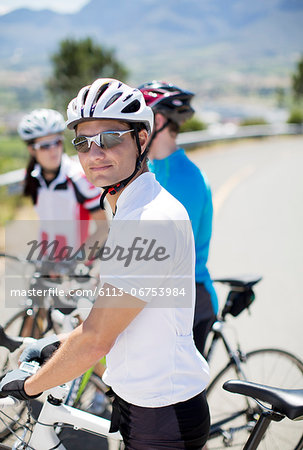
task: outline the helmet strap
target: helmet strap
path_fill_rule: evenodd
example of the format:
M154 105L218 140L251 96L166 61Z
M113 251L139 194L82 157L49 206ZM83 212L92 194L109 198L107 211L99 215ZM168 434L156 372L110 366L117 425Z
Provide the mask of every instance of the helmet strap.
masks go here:
M135 136L137 146L139 155L137 158L135 168L133 172L130 176L119 182L115 184L108 186L104 186L103 188L104 190L101 196L100 201L100 206L103 211L105 209L104 205L104 201L107 194L114 195L127 185L130 182L140 169L142 165L142 163L147 153L148 149L148 146L143 153L140 152L142 152L137 125L134 123L133 125Z
M156 138L157 134L164 130L169 124L171 121L172 120L168 119L167 120L160 129L154 131L151 136L149 142L147 146L146 153L149 150L154 139Z

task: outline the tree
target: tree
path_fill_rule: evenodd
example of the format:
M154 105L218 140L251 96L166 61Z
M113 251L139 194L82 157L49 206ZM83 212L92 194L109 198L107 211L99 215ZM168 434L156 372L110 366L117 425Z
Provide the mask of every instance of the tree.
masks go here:
M296 71L292 76L292 88L295 99L296 100L301 100L303 97L303 56L300 57L302 58L298 61Z
M278 108L282 108L285 107L286 103L286 94L285 89L281 87L277 87L275 91L276 96L276 100Z
M303 110L298 107L294 108L290 111L289 119L288 117L287 123L296 124L302 124L303 122Z
M46 88L51 98L51 102L54 107L60 110L65 110L69 101L76 96L78 92L83 86L91 84L96 78L103 77L115 78L124 81L128 73L127 69L116 59L113 50L105 49L93 42L91 38L86 38L82 40L66 39L60 42L60 47L58 52L52 55L51 59L53 66L53 73L46 83Z

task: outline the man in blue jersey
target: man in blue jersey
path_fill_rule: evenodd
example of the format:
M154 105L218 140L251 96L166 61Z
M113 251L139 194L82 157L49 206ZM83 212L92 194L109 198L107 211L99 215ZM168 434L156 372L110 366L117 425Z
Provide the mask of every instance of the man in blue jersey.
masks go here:
M184 149L177 147L176 140L181 124L190 118L194 112L190 102L194 94L164 82L154 81L144 84L139 87L144 96L147 105L151 107L155 115L155 127L149 143L149 168L155 175L160 184L166 189L185 206L191 221L195 240L196 260L196 304L194 326L194 338L196 346L201 353L203 353L206 339L218 310L218 300L206 265L208 257L212 228L212 216L213 212L211 192L206 176L186 155Z

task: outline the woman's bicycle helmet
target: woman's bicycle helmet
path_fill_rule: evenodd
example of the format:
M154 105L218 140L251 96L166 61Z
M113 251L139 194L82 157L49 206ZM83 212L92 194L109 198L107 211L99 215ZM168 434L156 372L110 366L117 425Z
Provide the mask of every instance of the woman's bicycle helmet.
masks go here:
M66 128L64 118L59 112L52 109L36 109L31 112L23 117L18 127L18 132L21 138L25 141L31 141L37 138L42 137L49 135L63 132Z

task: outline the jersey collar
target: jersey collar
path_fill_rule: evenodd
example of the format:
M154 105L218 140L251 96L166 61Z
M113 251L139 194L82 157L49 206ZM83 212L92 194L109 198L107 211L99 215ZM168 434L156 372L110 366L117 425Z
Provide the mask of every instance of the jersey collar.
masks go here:
M114 219L123 219L127 214L135 209L142 207L150 201L153 191L153 186L155 182L155 175L150 172L144 172L138 177L124 188L117 201Z

